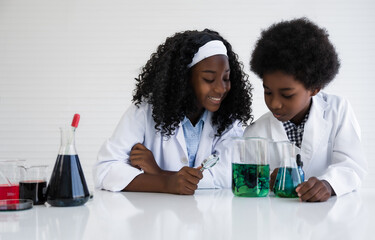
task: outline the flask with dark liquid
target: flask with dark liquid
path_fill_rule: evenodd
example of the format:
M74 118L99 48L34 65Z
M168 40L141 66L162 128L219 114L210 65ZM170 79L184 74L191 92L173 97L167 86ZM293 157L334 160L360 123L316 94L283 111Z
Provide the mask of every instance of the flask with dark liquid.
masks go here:
M83 172L75 146L75 130L78 125L80 115L75 114L71 127L67 128L60 128L61 132L61 144L54 168L48 185L47 194L47 201L50 205L59 207L72 206L77 206L85 204L89 199L90 195L87 186Z

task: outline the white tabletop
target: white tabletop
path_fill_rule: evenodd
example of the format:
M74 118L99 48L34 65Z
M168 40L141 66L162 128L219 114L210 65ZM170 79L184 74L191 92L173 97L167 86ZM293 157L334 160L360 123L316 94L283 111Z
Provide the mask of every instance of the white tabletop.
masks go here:
M375 189L363 189L359 192L354 192L338 198L333 196L329 201L321 203L311 203L301 202L297 199L287 199L277 198L272 195L262 198L246 198L234 197L230 189L222 190L197 190L194 196L182 196L169 194L128 192L124 193L115 193L104 191L94 191L94 198L81 207L52 207L47 205L35 206L29 210L10 212L0 212L0 240L17 239L146 239L244 239L315 239L373 239L373 232L375 228Z

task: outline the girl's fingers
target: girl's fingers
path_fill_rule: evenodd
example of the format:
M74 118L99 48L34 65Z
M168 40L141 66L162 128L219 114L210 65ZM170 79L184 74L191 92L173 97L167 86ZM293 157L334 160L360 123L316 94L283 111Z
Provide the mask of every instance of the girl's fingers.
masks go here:
M139 149L143 150L147 149L145 146L139 143L138 143L134 145L131 150L135 150Z
M195 184L193 184L189 182L187 182L185 186L185 187L193 193L195 193L193 192L197 189L197 185Z
M143 154L143 151L137 150L133 150L130 152L130 156L134 156Z

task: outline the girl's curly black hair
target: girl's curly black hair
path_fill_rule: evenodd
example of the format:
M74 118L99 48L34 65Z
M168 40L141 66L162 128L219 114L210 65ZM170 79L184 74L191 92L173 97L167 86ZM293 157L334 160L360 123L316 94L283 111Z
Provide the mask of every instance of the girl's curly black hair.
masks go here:
M156 122L155 129L168 136L172 135L184 117L197 111L195 94L189 82L190 78L190 69L186 66L190 64L195 54L201 46L212 40L220 40L226 45L230 69L230 74L231 88L226 97L223 101L218 111L214 112L211 123L217 127L217 135L221 135L225 129L238 120L245 126L248 121L252 122L253 119L251 106L252 102L251 85L248 79L248 75L243 72L243 65L238 59L238 55L233 52L232 47L219 33L208 29L201 31L192 30L177 33L172 36L167 38L165 42L158 47L156 52L153 53L136 80L136 87L133 93L133 102L137 105L142 102L146 102L152 105L153 109L152 114L154 121Z
M328 39L329 36L326 30L319 27L306 18L300 18L289 21L283 21L272 25L267 29L261 32L261 36L257 42L251 58L250 65L251 70L261 78L265 74L277 71L283 71L284 73L292 75L305 86L305 88L310 90L321 89L330 83L338 72L340 66L340 62L338 56L334 47Z

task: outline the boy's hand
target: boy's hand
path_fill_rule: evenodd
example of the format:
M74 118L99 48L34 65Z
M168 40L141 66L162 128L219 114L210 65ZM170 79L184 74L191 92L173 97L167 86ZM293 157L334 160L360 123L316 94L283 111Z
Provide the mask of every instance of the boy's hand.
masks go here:
M129 157L131 165L139 169L142 169L145 173L152 174L161 174L162 170L160 168L157 164L155 160L152 152L143 145L139 143L136 143L132 148L130 153L130 157Z
M199 182L203 177L203 175L201 171L197 168L183 167L176 173L170 176L167 185L168 192L173 193L180 194L193 195L198 186L197 185Z
M270 176L270 181L269 185L270 183L269 187L270 185L270 190L273 191L274 184L276 179L279 168L276 168L276 170L275 168Z
M335 194L331 186L328 182L324 180L320 180L315 177L311 177L307 181L302 183L297 186L296 191L298 195L302 201L315 202L320 202L327 201L330 197L331 196Z

